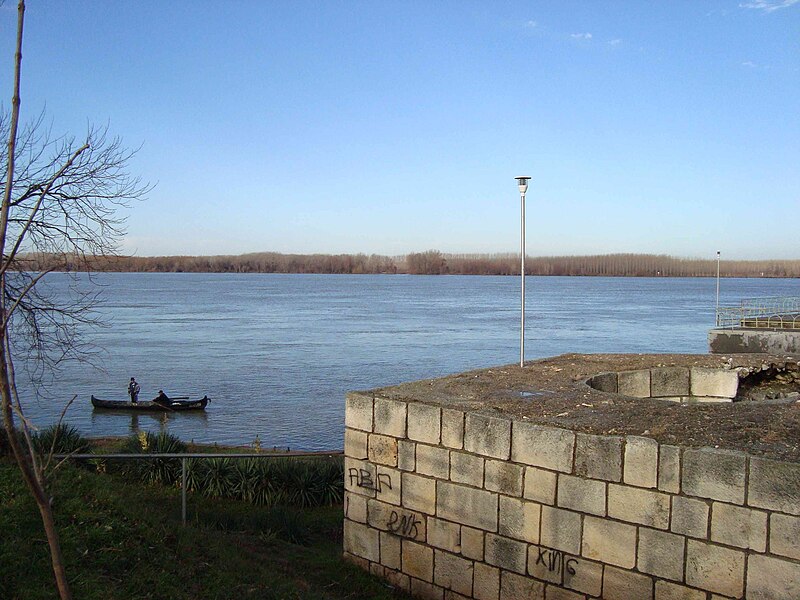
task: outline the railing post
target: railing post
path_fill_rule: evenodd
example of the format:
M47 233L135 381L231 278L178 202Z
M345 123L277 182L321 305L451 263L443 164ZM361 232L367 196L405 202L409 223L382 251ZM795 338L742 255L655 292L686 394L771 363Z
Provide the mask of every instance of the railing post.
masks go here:
M186 469L187 465L187 461L186 457L181 459L182 467L182 481L181 485L182 491L182 523L185 527L186 523L186 498L187 476Z

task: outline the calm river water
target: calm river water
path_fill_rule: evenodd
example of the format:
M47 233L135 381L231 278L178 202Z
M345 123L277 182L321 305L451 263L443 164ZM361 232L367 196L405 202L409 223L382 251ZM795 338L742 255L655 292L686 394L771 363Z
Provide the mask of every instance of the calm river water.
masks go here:
M166 430L188 441L249 444L258 436L263 445L312 450L342 448L344 392L516 362L519 350L519 277L247 274L104 274L101 311L110 325L88 335L102 351L98 366L66 365L46 397L37 398L18 372L29 417L39 426L55 422L66 400L78 395L65 420L88 435L126 435L136 430ZM531 277L527 278L526 359L572 352L707 352L707 331L714 323L715 279ZM209 396L213 400L204 414L137 415L93 411L89 396L124 400L127 381L134 375L142 386L141 398L152 398L161 387L170 395ZM800 295L800 280L752 279L722 279L721 304L735 304L744 297ZM60 294L68 288L69 275L53 274L48 281Z

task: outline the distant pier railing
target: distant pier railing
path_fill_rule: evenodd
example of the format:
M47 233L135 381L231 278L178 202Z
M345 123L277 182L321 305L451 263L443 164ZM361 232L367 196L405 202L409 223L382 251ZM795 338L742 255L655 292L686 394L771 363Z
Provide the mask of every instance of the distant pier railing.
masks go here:
M720 307L716 312L716 327L726 329L760 329L783 330L800 330L800 297L766 297L741 300L739 306L731 307Z

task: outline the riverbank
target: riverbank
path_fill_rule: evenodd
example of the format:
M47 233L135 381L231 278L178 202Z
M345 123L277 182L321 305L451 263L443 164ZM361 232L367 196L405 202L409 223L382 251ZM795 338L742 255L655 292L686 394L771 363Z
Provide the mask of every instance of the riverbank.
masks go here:
M400 256L353 254L286 254L267 252L236 255L198 256L161 256L153 257L121 256L95 257L86 262L59 256L39 255L29 257L30 270L82 271L89 270L111 272L266 273L345 274L480 275L520 275L519 254L446 254L434 249ZM626 253L602 255L526 257L526 274L533 276L671 277L728 277L764 277L793 278L800 277L800 259L762 260L725 260L718 263L715 259L683 258L670 256Z
M53 505L74 598L92 599L168 598L177 599L211 598L338 599L361 597L384 599L406 598L341 559L342 505L303 509L284 506L256 506L236 500L189 495L189 523L182 527L180 490L173 486L146 485L116 474L105 473L71 464L64 464L52 476ZM38 513L21 479L16 465L6 456L0 459L0 598L27 600L54 597L54 587L47 549ZM119 440L104 438L92 441L95 449L118 450ZM191 451L223 451L220 447L192 446Z

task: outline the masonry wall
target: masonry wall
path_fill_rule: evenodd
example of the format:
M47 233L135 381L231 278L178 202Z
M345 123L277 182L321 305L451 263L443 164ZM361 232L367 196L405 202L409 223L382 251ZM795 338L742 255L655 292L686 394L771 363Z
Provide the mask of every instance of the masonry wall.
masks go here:
M713 329L708 333L709 352L717 354L754 353L789 354L795 354L800 353L800 331L791 331L779 330L775 331L738 329Z
M497 600L514 599L574 600L588 598L660 600L785 599L800 599L800 464L778 462L735 452L661 445L649 438L589 435L510 419L413 402L401 402L353 392L346 400L344 554L362 567L420 598Z

